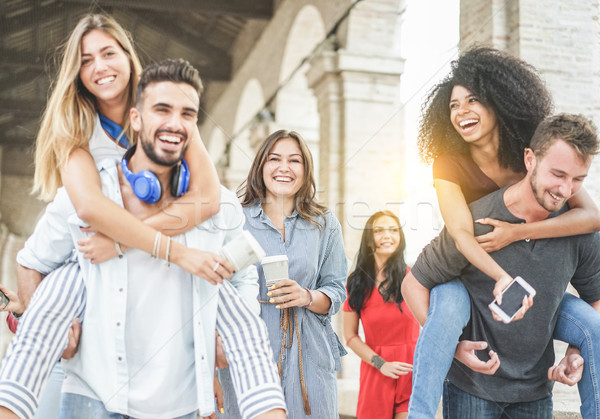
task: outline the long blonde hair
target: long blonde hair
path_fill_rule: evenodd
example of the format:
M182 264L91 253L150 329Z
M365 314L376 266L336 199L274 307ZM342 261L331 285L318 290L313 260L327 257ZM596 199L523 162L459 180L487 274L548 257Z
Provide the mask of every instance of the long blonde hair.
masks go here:
M129 35L112 17L99 14L90 14L80 20L63 46L62 61L42 119L35 145L35 167L33 193L39 193L40 199L49 200L54 197L58 188L62 185L60 169L66 162L71 152L79 147L86 147L93 133L96 114L96 99L84 86L80 79L81 55L81 44L83 37L93 30L101 30L115 39L128 57L131 69L131 75L128 87L126 112L134 105L136 88L142 68ZM124 129L127 136L133 140L132 131L127 113L124 119Z

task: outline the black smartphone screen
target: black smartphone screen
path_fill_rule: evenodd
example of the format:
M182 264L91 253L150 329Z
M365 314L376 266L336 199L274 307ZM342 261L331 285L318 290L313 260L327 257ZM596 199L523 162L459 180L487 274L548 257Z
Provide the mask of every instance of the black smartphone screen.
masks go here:
M502 296L502 302L499 306L510 318L521 308L522 304L523 298L529 294L526 289L521 286L518 281L514 281L511 286L508 287Z

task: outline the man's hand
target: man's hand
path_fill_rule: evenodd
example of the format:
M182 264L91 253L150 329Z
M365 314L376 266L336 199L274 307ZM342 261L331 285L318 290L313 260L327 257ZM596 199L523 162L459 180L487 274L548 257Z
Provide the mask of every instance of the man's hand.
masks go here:
M555 381L571 386L575 385L581 380L584 364L584 360L580 354L580 351L576 348L569 347L565 356L558 364L549 368L548 373L548 379Z
M63 352L62 357L64 359L70 359L77 353L81 331L81 323L76 317L73 321L71 329L69 330L68 339L68 344L66 348Z
M380 371L383 375L391 378L396 379L401 375L405 375L412 372L413 368L412 364L405 363L403 362L394 361L390 362L385 362L381 368Z
M7 305L1 311L7 311L16 313L17 315L21 315L25 309L17 293L16 293L1 285L0 286L0 290L8 297L9 301Z
M500 361L497 354L491 350L489 352L490 359L486 362L480 360L475 353L476 350L485 350L488 346L487 342L481 341L469 341L465 340L459 342L455 354L455 358L468 367L473 371L488 375L493 375L498 369L500 365Z

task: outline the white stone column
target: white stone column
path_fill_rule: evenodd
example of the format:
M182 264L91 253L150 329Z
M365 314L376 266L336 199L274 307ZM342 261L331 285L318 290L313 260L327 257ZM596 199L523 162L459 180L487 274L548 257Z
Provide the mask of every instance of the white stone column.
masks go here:
M399 15L390 13L402 2L388 1L374 1L362 10L352 11L344 48L339 47L338 40L333 37L311 61L307 74L308 84L316 96L320 122L319 143L320 169L318 189L320 200L334 211L342 224L346 253L352 265L358 249L363 228L368 217L377 210L388 209L398 213L403 199L403 182L404 140L401 135L400 123L401 105L399 100L400 82L404 61L393 46L399 39ZM351 353L343 359L343 371L338 382L340 414L355 415L360 359ZM336 315L333 320L336 331L343 341L341 315Z
M307 76L308 85L316 96L320 122L319 141L320 169L318 190L320 199L335 212L342 224L346 253L352 265L359 246L360 238L367 218L377 210L388 209L398 213L403 199L404 170L404 140L401 134L400 78L404 63L399 51L401 18L404 0L372 0L357 4L335 34L310 61ZM352 353L343 358L343 371L338 382L340 414L355 415L360 359ZM333 318L334 327L343 340L341 316Z
M307 74L310 86L314 91L317 98L320 121L320 152L319 198L335 211L343 226L346 250L349 257L354 257L366 219L375 211L386 208L398 212L398 206L403 197L402 180L404 173L401 162L403 157L404 147L400 132L400 104L398 98L403 61L400 57L380 57L355 53L344 50L333 51L329 49L315 57Z

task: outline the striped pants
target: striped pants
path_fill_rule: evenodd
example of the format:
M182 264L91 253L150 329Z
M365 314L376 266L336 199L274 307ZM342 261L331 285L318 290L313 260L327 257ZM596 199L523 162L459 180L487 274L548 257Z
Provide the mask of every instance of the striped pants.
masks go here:
M68 333L74 318L84 318L86 299L86 289L78 264L70 261L44 278L35 292L14 336L0 367L0 405L6 407L22 418L32 418L39 402L39 397L53 366L59 359L68 342ZM217 329L223 340L225 352L232 371L232 378L243 418L249 418L275 408L285 408L285 403L269 343L266 327L263 321L251 311L231 284L226 281L220 287L217 320Z

